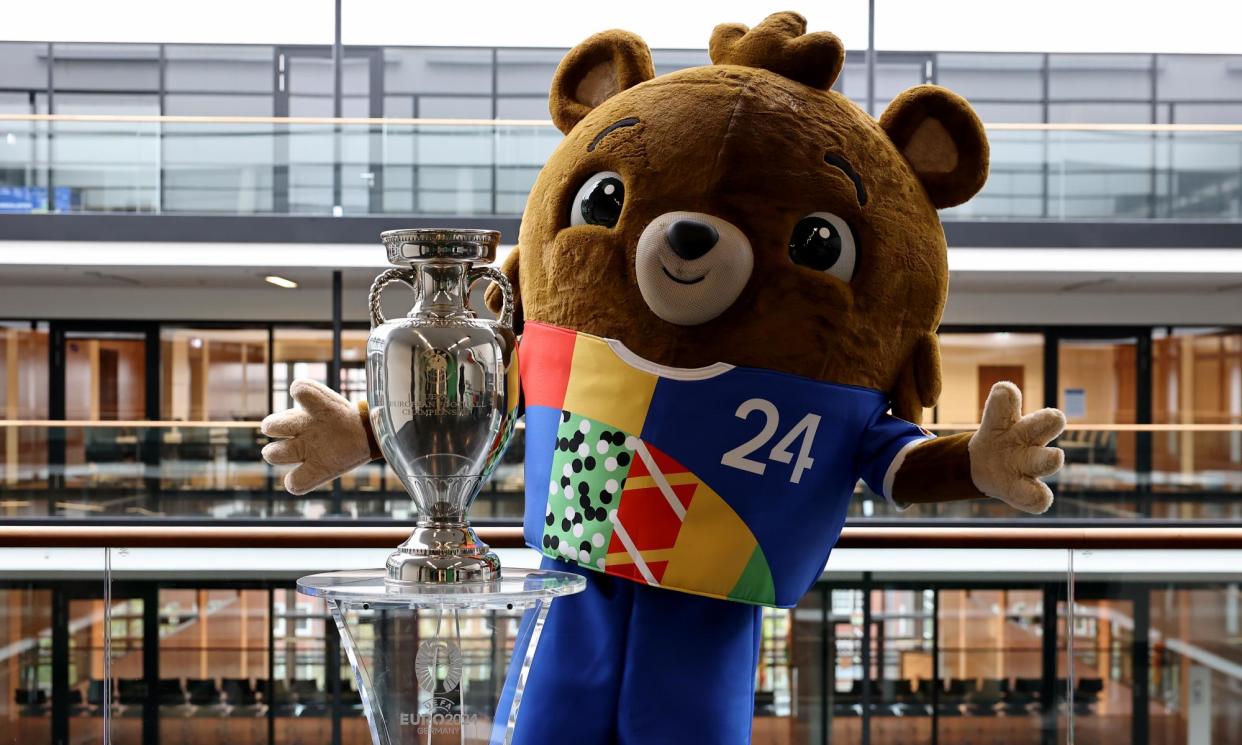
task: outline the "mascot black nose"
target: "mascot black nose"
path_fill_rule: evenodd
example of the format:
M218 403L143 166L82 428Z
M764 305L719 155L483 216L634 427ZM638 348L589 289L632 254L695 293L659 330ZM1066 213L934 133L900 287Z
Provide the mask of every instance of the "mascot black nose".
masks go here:
M700 258L713 248L718 241L719 235L715 228L706 223L690 219L680 219L671 223L666 230L666 239L669 245L678 256L685 260L692 260Z

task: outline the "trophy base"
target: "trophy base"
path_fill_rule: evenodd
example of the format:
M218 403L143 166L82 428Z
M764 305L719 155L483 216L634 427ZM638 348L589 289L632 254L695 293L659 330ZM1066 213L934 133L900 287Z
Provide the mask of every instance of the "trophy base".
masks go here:
M386 582L398 586L420 584L447 584L489 582L495 581L500 575L500 560L494 552L473 556L432 556L412 554L398 550L389 556L386 565Z
M455 524L430 524L417 526L409 538L388 557L386 564L386 582L392 585L477 583L496 581L500 576L500 558L480 541L468 524Z
M423 745L427 744L482 745L512 741L530 665L535 656L546 616L554 599L583 591L586 579L570 572L507 568L493 582L478 584L435 584L392 586L383 569L334 572L300 578L297 584L300 593L324 600L340 634L341 647L351 666L360 700L355 707L365 713L373 745ZM506 639L514 649L512 656L504 652ZM355 729L352 742L365 741Z

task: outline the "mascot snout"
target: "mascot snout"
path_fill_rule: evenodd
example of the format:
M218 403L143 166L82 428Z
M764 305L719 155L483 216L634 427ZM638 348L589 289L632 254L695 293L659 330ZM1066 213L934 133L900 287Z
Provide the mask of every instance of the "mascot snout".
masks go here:
M752 274L754 258L750 241L742 231L727 220L704 213L678 211L661 214L650 222L639 237L636 254L636 275L642 297L653 313L669 323L686 326L702 324L717 317L734 303Z

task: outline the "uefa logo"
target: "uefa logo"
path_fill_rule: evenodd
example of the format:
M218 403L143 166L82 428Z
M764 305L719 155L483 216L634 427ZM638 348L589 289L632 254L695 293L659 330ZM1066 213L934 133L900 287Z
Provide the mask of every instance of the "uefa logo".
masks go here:
M446 693L455 690L461 681L463 663L460 649L453 643L442 640L428 640L420 643L415 658L415 672L420 688L430 693Z

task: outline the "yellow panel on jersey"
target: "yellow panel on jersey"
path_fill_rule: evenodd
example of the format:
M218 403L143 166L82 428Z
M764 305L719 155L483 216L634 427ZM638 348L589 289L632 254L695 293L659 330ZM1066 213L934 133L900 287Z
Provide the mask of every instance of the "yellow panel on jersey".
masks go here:
M757 547L757 543L751 532L736 513L708 485L699 482L688 508L662 580L663 585L680 588L693 588L698 591L724 597L729 597Z
M629 433L641 433L658 376L631 366L621 359L604 340L580 334L574 347L572 365L573 374L568 381L563 408L580 416L599 421Z

